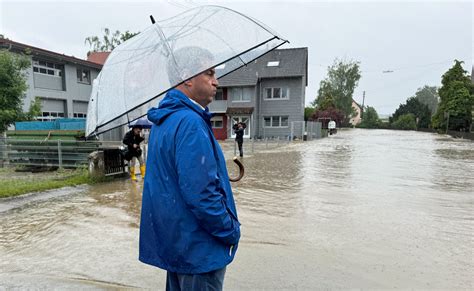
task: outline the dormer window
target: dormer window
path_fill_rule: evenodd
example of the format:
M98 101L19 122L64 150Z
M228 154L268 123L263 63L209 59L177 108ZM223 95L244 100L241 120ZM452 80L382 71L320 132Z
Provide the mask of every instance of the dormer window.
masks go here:
M216 70L221 70L225 68L226 64L227 63L224 63L220 65L215 67Z
M267 63L267 67L278 67L279 65L279 61L270 61Z

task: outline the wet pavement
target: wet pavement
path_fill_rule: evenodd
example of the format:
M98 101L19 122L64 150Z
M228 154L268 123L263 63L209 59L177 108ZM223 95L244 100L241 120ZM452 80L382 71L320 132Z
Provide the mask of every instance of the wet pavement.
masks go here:
M245 157L246 175L241 182L232 184L242 226L242 239L235 261L228 267L225 282L225 290L281 289L292 290L336 289L357 288L472 289L474 269L474 142L428 133L356 129L339 131L337 135L314 141L285 144L267 149L263 148ZM164 289L165 272L138 262L138 227L140 211L142 182L132 183L128 180L50 191L46 194L0 202L3 207L0 217L0 286L7 288L77 288L110 289L133 288ZM226 156L233 156L233 145L225 143ZM236 167L229 165L230 173L236 173Z

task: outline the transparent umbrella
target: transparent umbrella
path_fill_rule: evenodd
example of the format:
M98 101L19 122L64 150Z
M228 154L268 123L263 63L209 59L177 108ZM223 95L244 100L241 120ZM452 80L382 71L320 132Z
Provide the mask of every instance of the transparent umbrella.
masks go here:
M128 127L131 128L135 126L139 126L145 129L149 129L152 127L153 123L149 121L146 117L142 117L142 118L137 119L133 121L128 124Z
M215 68L218 79L251 62L261 56L287 42L266 26L258 21L233 10L218 6L202 6L187 11L169 19L158 21L137 35L118 46L112 51L98 76L94 81L87 114L86 135L96 135L117 127L123 126L145 115L149 108L156 106L167 91L179 84L211 68ZM192 62L198 58L202 58L202 54L206 54L206 61Z

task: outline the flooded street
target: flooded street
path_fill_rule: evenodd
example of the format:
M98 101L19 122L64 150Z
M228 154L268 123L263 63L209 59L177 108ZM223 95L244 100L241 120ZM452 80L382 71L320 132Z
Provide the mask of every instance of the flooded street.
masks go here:
M429 133L355 129L343 130L328 138L302 143L293 143L245 157L246 175L241 182L232 184L242 226L242 238L235 260L228 268L224 286L226 290L277 289L295 290L363 288L474 289L474 142ZM128 179L113 182L67 189L57 195L49 195L47 199L33 200L18 207L4 207L0 215L0 288L135 288L164 289L165 272L138 262L138 227L143 183L131 183ZM230 152L232 146L226 145L225 150ZM0 202L11 205L17 201Z

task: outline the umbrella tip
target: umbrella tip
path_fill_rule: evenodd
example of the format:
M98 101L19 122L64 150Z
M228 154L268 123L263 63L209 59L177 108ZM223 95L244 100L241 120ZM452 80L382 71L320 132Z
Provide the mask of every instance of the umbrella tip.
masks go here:
M151 14L150 17L152 24L155 24L155 20L153 16Z

